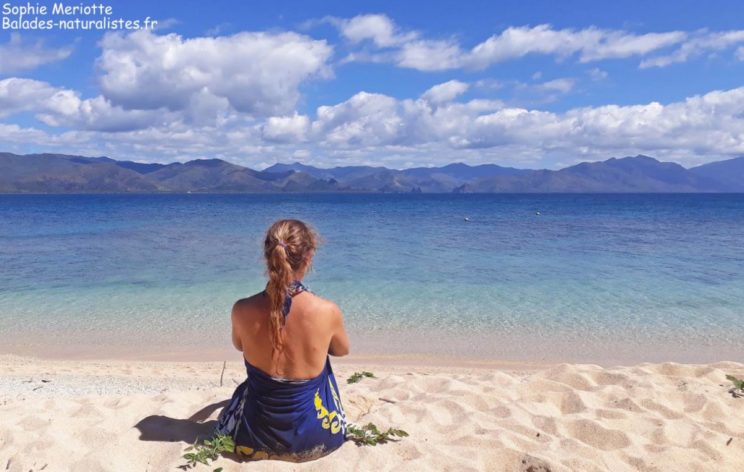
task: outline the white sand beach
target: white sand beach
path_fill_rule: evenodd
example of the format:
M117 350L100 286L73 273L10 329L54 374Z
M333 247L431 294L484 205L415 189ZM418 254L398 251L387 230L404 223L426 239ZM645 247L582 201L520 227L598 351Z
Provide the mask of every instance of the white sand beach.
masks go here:
M733 398L725 374L744 377L744 364L730 362L702 365L664 363L608 368L592 365L448 364L444 366L352 358L334 364L346 412L351 421L403 428L411 435L397 442L362 448L349 442L328 457L302 464L271 461L241 464L227 457L193 470L272 470L325 471L372 470L605 471L738 471L744 464L744 398ZM245 374L240 362L228 362L220 387L222 362L186 362L46 360L5 355L0 358L0 471L172 471L187 462L181 457L187 444L212 430L219 408ZM363 369L377 376L347 385L346 377Z

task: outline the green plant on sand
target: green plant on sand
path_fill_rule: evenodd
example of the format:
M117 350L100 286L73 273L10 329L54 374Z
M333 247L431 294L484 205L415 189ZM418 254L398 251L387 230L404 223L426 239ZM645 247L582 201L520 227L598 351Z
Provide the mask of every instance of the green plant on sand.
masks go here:
M366 377L371 378L375 378L375 375L373 373L366 371L362 371L360 372L356 372L351 375L347 380L348 385L349 384L356 383Z
M743 380L731 375L726 375L726 378L733 383L733 387L729 391L735 398L744 397L744 380Z
M182 456L188 463L179 468L186 470L192 468L199 464L209 465L210 461L217 460L222 453L235 453L235 444L233 438L228 435L216 435L199 443L197 442L186 448L187 453ZM389 428L385 431L380 431L376 425L370 422L362 426L348 424L346 439L352 441L358 446L374 446L397 440L404 437L408 437L408 433L401 429ZM213 472L222 472L222 467L213 470Z
M228 435L222 435L218 434L208 439L203 440L201 444L197 441L192 445L186 448L187 453L182 456L189 462L181 468L187 469L194 467L199 463L206 465L215 460L223 453L231 453L235 452L235 444L233 438ZM220 472L223 468L218 468L213 472Z
M378 427L372 423L367 423L366 425L358 426L351 424L347 426L347 439L352 441L359 446L373 446L385 443L389 441L394 441L398 438L407 437L409 433L400 429L390 428L385 431L380 431Z

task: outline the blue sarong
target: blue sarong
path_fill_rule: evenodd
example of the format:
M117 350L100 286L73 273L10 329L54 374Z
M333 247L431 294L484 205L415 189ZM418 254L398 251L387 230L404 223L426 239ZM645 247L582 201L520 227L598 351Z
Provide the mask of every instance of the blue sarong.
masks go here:
M272 377L246 361L247 379L237 387L228 405L224 408L219 417L216 433L229 435L234 438L238 454L254 459L279 458L293 460L308 460L329 453L342 445L346 435L346 420L339 394L339 390L328 357L322 372L314 378L305 380L294 380ZM285 306L285 313L289 312L289 306Z
M305 380L290 380L275 378L246 362L248 378L237 387L230 402L220 414L216 433L231 435L235 441L237 453L253 459L279 457L297 460L306 460L321 456L341 446L345 440L346 421L336 382L328 359L322 373L313 379Z

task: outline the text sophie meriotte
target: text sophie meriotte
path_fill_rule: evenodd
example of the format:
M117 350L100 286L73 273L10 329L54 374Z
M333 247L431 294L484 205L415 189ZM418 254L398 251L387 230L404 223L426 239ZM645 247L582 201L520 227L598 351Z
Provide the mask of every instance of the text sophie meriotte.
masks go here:
M2 3L2 14L16 16L20 19L26 16L44 16L48 15L61 16L79 15L96 16L113 15L113 7L100 3L92 3L88 4L80 3L71 5L60 2L55 2L51 6L38 3L27 2L22 4Z

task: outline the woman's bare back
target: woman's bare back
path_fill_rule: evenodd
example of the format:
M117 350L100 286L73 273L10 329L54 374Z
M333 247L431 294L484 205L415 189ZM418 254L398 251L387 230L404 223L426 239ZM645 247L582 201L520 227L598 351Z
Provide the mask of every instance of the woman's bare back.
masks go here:
M342 356L348 354L349 344L344 328L342 314L336 304L307 291L302 291L292 297L291 307L281 332L282 346L278 351L273 349L270 333L270 298L263 292L235 303L232 311L233 343L238 350L242 351L245 359L248 363L272 376L290 379L308 379L317 376L323 369L328 354Z

